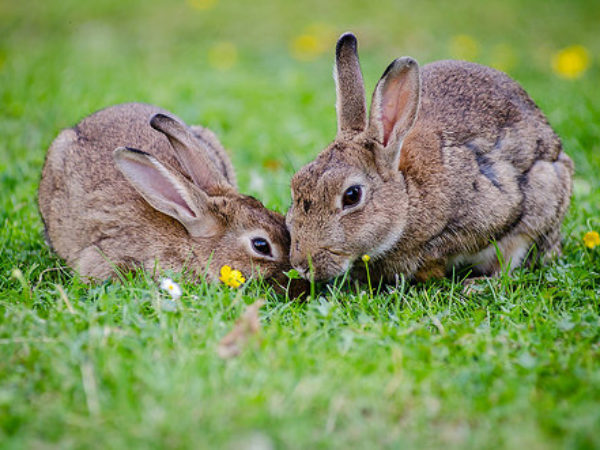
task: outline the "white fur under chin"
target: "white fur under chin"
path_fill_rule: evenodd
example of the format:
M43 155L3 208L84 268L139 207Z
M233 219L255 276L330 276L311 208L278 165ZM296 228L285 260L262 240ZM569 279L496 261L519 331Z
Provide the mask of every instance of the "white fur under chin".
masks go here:
M393 248L400 239L403 233L403 229L398 231L391 231L383 241L369 253L369 257L376 258L384 254L393 249Z
M349 259L345 259L347 260L343 263L341 272L342 274L348 271L351 265L351 260Z

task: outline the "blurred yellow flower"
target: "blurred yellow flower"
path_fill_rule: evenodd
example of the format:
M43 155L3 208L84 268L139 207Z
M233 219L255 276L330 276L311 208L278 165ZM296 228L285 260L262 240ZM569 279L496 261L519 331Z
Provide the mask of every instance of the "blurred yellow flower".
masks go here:
M469 35L461 34L453 37L450 44L450 52L453 58L457 59L473 61L478 55L479 53L479 45L475 39Z
M219 0L186 0L187 3L191 8L202 11L211 9L215 6L218 1Z
M233 270L229 265L223 265L220 271L220 275L219 280L225 284L231 287L236 288L240 287L246 280L245 279L239 270Z
M361 259L362 259L363 262L368 263L370 260L371 259L369 255L368 254L364 254Z
M294 38L290 44L290 52L295 59L302 61L310 61L315 59L322 54L332 49L336 38L334 29L329 25L322 23L316 23L310 25L304 29L302 33Z
M316 37L312 35L303 34L296 37L292 42L291 46L291 50L292 54L296 59L306 61L315 59L318 55L322 53L321 47Z
M575 45L563 49L554 54L552 58L552 67L554 72L559 76L566 79L576 79L582 76L589 66L590 62L590 58L588 50L583 45Z
M232 42L218 42L208 49L208 62L210 66L219 70L229 70L237 63L238 55L237 48Z
M583 239L585 246L591 249L596 248L594 247L600 246L600 235L598 232L594 231L589 231L584 235Z

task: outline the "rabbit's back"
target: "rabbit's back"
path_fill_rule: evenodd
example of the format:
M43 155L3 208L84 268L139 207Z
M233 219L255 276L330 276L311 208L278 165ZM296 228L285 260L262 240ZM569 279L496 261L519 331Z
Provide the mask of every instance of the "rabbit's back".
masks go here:
M85 118L74 127L62 131L52 144L47 154L39 189L39 206L45 226L47 239L57 253L71 265L80 266L86 259L84 255L88 248L97 247L104 251L110 260L113 249L119 248L119 262L132 265L142 262L154 242L173 242L174 254L178 246L184 246L187 238L184 228L176 221L152 208L126 180L114 165L113 153L116 148L123 146L143 149L164 163L186 175L175 156L167 138L148 124L152 116L166 111L154 106L134 103L118 105L101 110Z
M185 170L180 165L165 135L150 126L150 119L156 114L168 114L175 117L173 114L153 105L138 103L127 103L109 107L98 111L80 121L73 129L77 137L77 147L82 152L78 155L70 154L70 159L79 157L81 161L86 161L96 166L102 176L117 173L113 161L113 151L118 147L129 147L142 149L151 154L160 161L169 165L185 174ZM108 172L103 171L101 167L105 168Z
M541 111L521 86L505 74L491 68L461 61L441 61L424 66L422 73L421 102L418 118L403 147L400 168L429 188L421 190L416 216L427 218L438 227L427 231L411 230L427 242L423 252L434 258L452 255L452 259L475 264L493 259L493 251L484 258L465 256L486 249L490 239L501 240L506 237L511 246L515 235L524 236L524 248L535 242L542 254L560 247L558 231L569 202L573 167L569 157L562 152L562 144ZM481 273L490 272L483 263Z
M548 123L545 116L524 89L506 74L489 67L462 61L446 60L425 65L422 70L421 105L415 129L411 135L423 128L441 135L443 146L450 147L468 145L474 141L486 146L483 150L501 149L520 169L526 170L533 159L556 160L560 151L560 140ZM503 144L502 140L511 138L521 143L519 150ZM523 149L533 148L534 152L523 153Z

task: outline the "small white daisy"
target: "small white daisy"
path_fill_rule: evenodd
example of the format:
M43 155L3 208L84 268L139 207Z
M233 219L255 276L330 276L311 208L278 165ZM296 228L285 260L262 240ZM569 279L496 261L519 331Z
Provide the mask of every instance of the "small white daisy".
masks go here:
M165 278L161 280L160 288L168 292L173 299L177 299L181 296L182 292L180 286L171 279L169 278Z

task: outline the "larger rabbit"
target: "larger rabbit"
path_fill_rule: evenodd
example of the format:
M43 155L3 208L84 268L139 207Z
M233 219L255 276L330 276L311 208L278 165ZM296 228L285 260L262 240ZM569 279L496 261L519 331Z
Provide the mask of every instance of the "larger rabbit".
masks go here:
M414 59L403 57L392 62L376 85L368 120L356 38L350 33L341 36L337 44L335 69L338 128L337 137L315 160L301 169L292 179L292 205L286 218L291 235L291 263L305 278L328 279L343 273L363 254L371 256L370 271L389 282L399 273L420 280L447 275L456 266L470 266L475 275L492 275L501 271L500 252L508 270L539 257L545 259L561 252L560 226L568 207L572 186L573 165L543 114L524 90L504 73L476 64L458 61L439 61L420 68Z
M64 130L55 140L48 151L39 189L39 204L48 240L59 255L87 279L102 279L115 275L115 269L128 271L140 266L152 271L157 264L161 269L180 270L186 268L198 273L207 272L209 279L216 280L223 265L228 265L248 276L260 272L264 277L285 283L284 271L290 269L288 255L290 238L281 215L266 209L258 200L241 194L237 191L233 168L227 155L213 133L200 127L188 127L164 110L150 105L132 103L109 107L86 118L73 128Z

